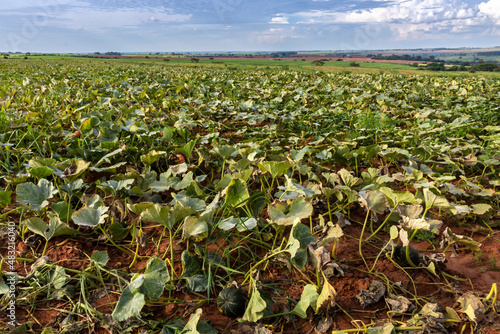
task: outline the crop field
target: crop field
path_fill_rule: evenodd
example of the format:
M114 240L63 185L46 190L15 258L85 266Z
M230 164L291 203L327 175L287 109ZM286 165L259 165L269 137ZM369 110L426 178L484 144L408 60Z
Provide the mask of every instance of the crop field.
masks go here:
M162 334L269 333L500 333L498 284L500 280L500 81L499 76L402 74L378 69L374 72L268 67L225 66L91 59L1 59L0 70L0 333L158 333Z

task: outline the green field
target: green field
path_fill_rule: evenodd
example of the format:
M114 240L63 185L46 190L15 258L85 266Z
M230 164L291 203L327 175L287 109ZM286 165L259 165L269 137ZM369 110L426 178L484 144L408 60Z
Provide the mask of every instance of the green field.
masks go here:
M49 58L0 59L0 263L0 330L36 333L228 333L246 328L255 333L310 333L328 323L326 333L416 333L429 330L428 323L459 333L494 331L499 318L500 246L500 80L497 73L427 73L404 65L364 63L354 69L348 62L330 62L318 67L303 61L203 60L195 64L188 59L87 59L53 56ZM16 325L8 316L13 303Z

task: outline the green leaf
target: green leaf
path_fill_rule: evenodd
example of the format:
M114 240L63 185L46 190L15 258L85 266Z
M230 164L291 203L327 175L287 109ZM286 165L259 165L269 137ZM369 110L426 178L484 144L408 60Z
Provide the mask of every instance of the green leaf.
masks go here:
M84 119L82 119L82 122L80 126L80 130L82 134L87 134L91 132L93 128L100 124L99 117L93 116L92 117Z
M71 209L70 205L64 201L60 201L55 203L50 206L51 208L58 216L62 221L66 221L70 218L74 211L75 210Z
M225 202L230 205L234 208L244 205L250 197L247 187L244 181L240 179L232 179L229 185L226 189L226 193Z
M302 293L301 298L294 308L290 313L300 317L304 319L308 317L306 312L309 307L315 309L319 295L317 291L316 286L312 284L307 284L304 288Z
M298 151L294 149L291 150L291 157L294 161L298 162L302 160L305 155L309 150L309 148L307 145L300 150Z
M202 309L198 308L195 312L195 313L190 316L190 318L180 333L181 334L200 334L200 333L197 328L198 328L198 323L202 313Z
M226 231L230 230L235 227L236 227L238 232L242 232L251 230L257 226L257 221L255 218L243 217L229 217L219 222L218 227L223 230Z
M472 205L473 213L479 215L483 215L487 213L488 211L492 210L492 207L490 205L481 203L479 204L474 204Z
M346 187L352 188L357 185L359 185L363 183L362 179L354 176L348 171L345 169L341 169L337 174L339 175L343 182Z
M109 259L109 257L107 251L95 251L91 256L91 260L97 264L103 267L108 263Z
M140 275L144 277L144 281L139 290L142 293L149 299L158 300L162 294L165 286L166 282L170 280L170 276L165 262L157 257L151 257L148 262L144 274Z
M312 214L313 208L311 204L303 197L298 197L292 201L282 202L284 201L278 201L268 206L268 212L272 223L285 226L292 225L296 219L302 220L301 219L307 218Z
M23 221L22 224L26 226L29 230L43 237L48 241L53 237L64 235L72 235L76 234L76 231L72 229L66 224L61 221L57 216L53 214L49 214L49 223L47 226L41 218L37 217L33 217L29 219Z
M140 160L146 165L150 166L159 159L163 156L165 156L167 152L163 151L159 151L153 150L144 155L141 155Z
M273 179L277 177L278 176L285 174L287 171L291 166L292 165L286 162L268 161L264 161L258 165L262 172L266 173L266 171L270 173Z
M311 234L310 229L305 225L300 223L300 219L296 219L290 233L290 238L287 245L287 249L291 256L291 261L298 269L303 270L307 262L307 249L309 244L318 240Z
M10 204L11 204L12 198L11 199L12 191L0 191L0 207L2 207L2 208Z
M384 194L389 205L389 206L393 208L400 204L417 204L417 201L415 197L411 192L407 191L396 191L391 189L391 188L386 187L382 187L378 189Z
M378 214L383 214L387 206L387 202L383 192L377 190L373 191L363 191L358 192L359 197L359 201L362 206L366 208L367 211L371 211Z
M249 288L250 298L247 307L241 321L246 322L256 322L262 318L267 305L265 300L261 296L256 286L256 282L252 279L250 281L250 290Z
M206 276L202 271L203 267L203 262L198 256L194 255L190 255L188 251L184 250L181 256L183 271L180 277L186 281L188 289L193 292L205 292L208 288L208 280Z
M202 311L200 307L199 309L196 309L196 312L192 314L188 321L180 333L181 334L200 334L200 332L198 332L198 323L200 320L201 315Z
M141 203L131 204L127 204L127 208L132 212L138 216L141 216L142 213L156 204L152 203L153 202L143 202ZM142 219L146 221L148 220Z
M225 160L235 152L236 150L237 149L232 146L224 145L220 145L222 146L218 146L214 147L212 151L217 154L221 156Z
M46 166L42 166L38 167L28 168L27 171L30 175L38 179L44 178L49 176L53 174L54 170L53 169Z
M189 156L190 157L195 145L197 141L197 139L194 139L189 142L181 148L177 148L175 151L183 155L189 160Z
M148 262L144 273L137 276L124 290L112 314L113 319L117 321L124 321L133 316L139 316L142 309L145 304L145 298L156 300L160 297L163 292L165 284L170 278L165 262L158 258L152 257Z
M172 196L178 204L179 203L182 207L192 209L198 212L199 211L203 211L206 209L206 205L204 201L200 199L186 196L186 195L182 193L178 193L178 194L173 193Z
M124 321L134 316L138 316L142 309L145 304L145 298L144 294L138 292L138 287L144 282L144 278L141 276L128 285L123 291L118 301L112 314L113 319L117 321Z
M195 216L190 216L185 218L183 226L183 235L182 239L187 238L192 238L195 242L199 242L203 240L208 237L208 227L206 222Z
M457 213L455 208L449 204L449 203L445 197L436 195L432 191L427 188L424 188L423 191L424 199L426 207L427 210L433 207L436 207L442 209L446 209L455 214Z
M20 184L16 187L17 201L21 203L27 204L29 209L39 211L45 207L49 204L48 199L52 198L58 191L53 184L45 179L41 179L37 185L30 182Z
M155 204L151 203L151 205L143 205L139 211L142 210L141 219L143 221L157 223L166 226L170 229L172 229L173 225L171 225L170 214L171 208L167 206L162 206L159 204ZM148 203L142 203L145 204L150 204Z
M94 227L98 225L103 223L108 216L106 213L109 208L104 206L101 206L97 208L91 207L85 207L73 213L72 218L75 224L80 225Z
M71 197L75 191L80 189L85 185L84 180L80 179L76 179L75 181L67 183L59 188L64 191L70 195Z

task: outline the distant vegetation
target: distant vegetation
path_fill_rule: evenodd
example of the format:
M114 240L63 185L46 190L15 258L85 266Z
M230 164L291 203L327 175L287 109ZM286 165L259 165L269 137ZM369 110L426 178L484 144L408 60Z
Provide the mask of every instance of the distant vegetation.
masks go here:
M435 56L431 55L426 57L427 56L417 55L411 55L407 54L403 55L394 55L396 54L385 56L381 54L376 54L378 55L367 55L367 57L369 57L374 60L395 60L414 61L435 62L444 62L444 60L438 59Z

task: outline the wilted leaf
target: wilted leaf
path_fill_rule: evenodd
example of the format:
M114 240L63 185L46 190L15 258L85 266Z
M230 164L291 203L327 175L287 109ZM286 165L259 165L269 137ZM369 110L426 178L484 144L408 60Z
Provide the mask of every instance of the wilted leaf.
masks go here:
M356 297L360 303L362 307L370 306L378 302L385 294L387 288L380 282L375 280L370 283L369 289L367 290L362 289Z
M249 288L250 298L247 307L241 321L250 322L256 322L263 317L264 313L263 313L267 305L265 300L261 296L256 286L256 282L252 279L250 281L250 290Z
M322 309L327 309L327 310L335 305L335 299L337 295L337 293L333 286L329 283L324 274L325 273L322 273L324 281L323 284L322 290L317 300L317 301L315 309L315 313L319 313L317 312Z
M471 292L469 291L457 299L458 303L460 303L461 307L460 312L466 313L470 320L477 324L484 316L485 308L483 304L479 298Z
M312 284L307 284L304 288L302 293L301 298L294 308L290 313L300 317L304 319L308 317L306 312L309 307L316 309L316 303L318 299L319 295L316 289L316 286Z

